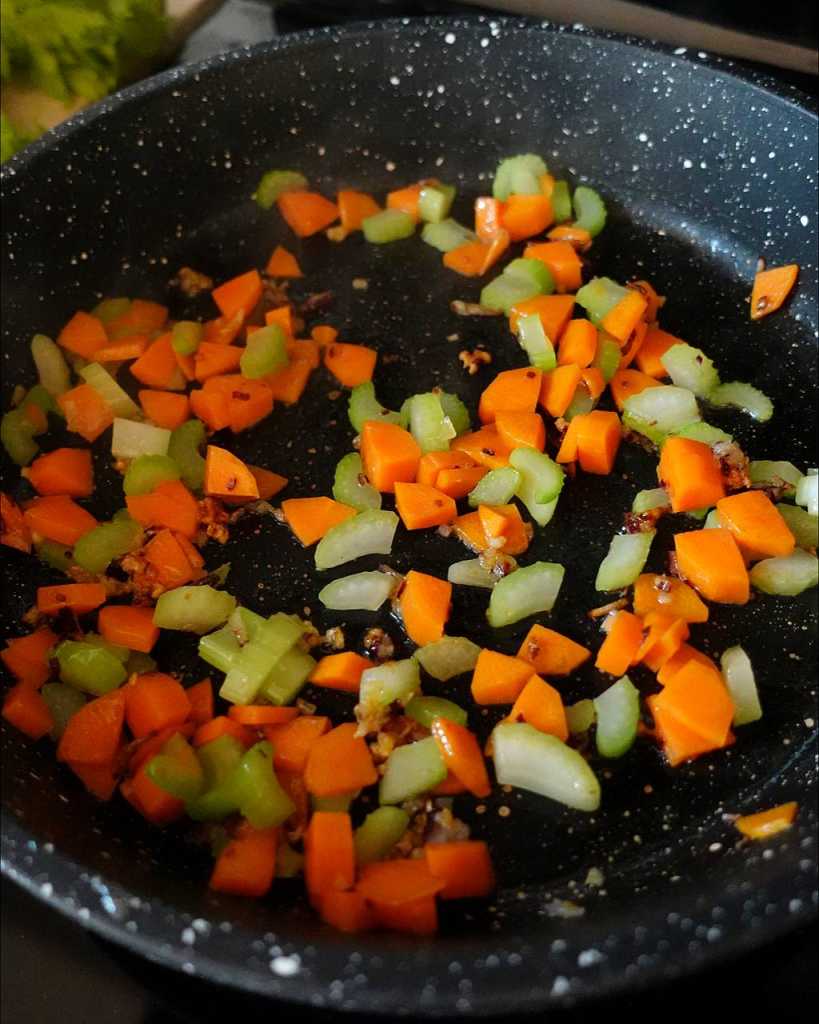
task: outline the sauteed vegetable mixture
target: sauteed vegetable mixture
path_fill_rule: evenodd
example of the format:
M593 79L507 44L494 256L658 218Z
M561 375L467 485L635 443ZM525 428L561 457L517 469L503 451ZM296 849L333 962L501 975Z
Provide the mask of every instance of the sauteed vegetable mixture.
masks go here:
M321 319L327 296L317 292L299 306L288 298L287 281L304 275L293 253L277 245L263 271L253 267L220 284L187 267L174 282L187 296L209 291L215 307L211 320L172 322L164 305L142 298L107 298L70 318L55 340L37 333L30 346L40 383L17 392L2 420L2 446L21 471L18 503L2 494L2 543L49 564L55 575L0 656L15 682L4 698L2 716L28 738L56 742L56 756L101 802L121 798L158 828L186 821L212 843L211 888L261 898L280 877L302 876L311 903L326 922L348 932L381 927L426 935L437 928L437 901L486 896L495 886L490 850L453 814L452 796L484 799L495 785L519 787L588 814L601 804L600 768L639 741L655 743L671 767L741 742L742 727L763 715L751 662L740 645L727 648L717 663L698 647L697 628L724 604L744 605L756 590L789 598L817 584L817 474L784 461L750 460L726 431L702 418L713 408L732 406L761 421L773 416L772 402L752 383L722 380L710 356L660 327L663 299L647 281L585 280L583 256L607 221L605 203L593 188L553 179L541 157L526 153L500 162L490 195L476 199L472 228L450 217L455 188L430 178L389 193L384 208L369 194L346 189L328 200L297 171L271 170L261 179L254 199L301 238L325 232L330 246L359 231L375 246L416 235L442 253L443 274L486 278L478 304L452 300L458 314L498 318L498 345L519 345L521 367L493 374L488 350L461 351L464 370L486 380L477 410L443 390L408 395L400 409L387 410L377 398L378 352L343 340ZM657 459L657 487L637 493L597 572L599 646L589 650L547 623L569 579L560 564L526 558L533 535L560 513L560 495L577 474L611 475L622 443L636 443ZM313 548L317 575L304 599L340 613L390 607L416 652L400 661L385 631L369 629L360 650L349 650L341 628L320 633L290 608L265 617L231 596L228 568L208 565L238 518L257 515L260 529L290 529L297 543ZM321 495L296 494L276 469L275 440L264 466L249 465L232 450L231 438L298 403L312 373L328 373L349 393L348 408L350 447ZM516 654L504 653L446 633L453 587L484 588L492 630L528 620L530 626ZM355 560L373 554L388 562L396 531L441 531L463 554L438 572L356 571ZM170 675L150 656L163 630L197 634L202 680ZM796 282L798 267L759 268L749 302L752 320L777 311ZM96 520L92 446L108 455L122 475L122 508L109 522ZM605 685L595 696L566 707L559 682L591 659ZM736 820L742 834L759 839L789 826L797 807L789 804ZM351 694L347 719L334 721L299 696L306 684ZM661 516L675 516L674 548L665 574L644 571ZM425 693L426 683L470 676L460 703ZM502 715L483 748L469 723L494 704ZM41 451L58 419L78 440L70 446ZM637 664L655 674L657 686L646 696L628 676Z

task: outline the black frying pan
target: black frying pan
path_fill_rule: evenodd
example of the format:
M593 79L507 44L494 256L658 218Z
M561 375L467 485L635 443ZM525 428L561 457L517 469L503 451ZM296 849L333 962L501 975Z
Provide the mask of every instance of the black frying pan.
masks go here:
M561 172L585 176L607 196L611 224L594 248L590 263L621 279L647 275L668 298L662 322L715 357L725 376L760 382L778 403L774 420L761 427L732 414L721 418L756 455L816 464L811 401L815 384L816 119L795 97L730 73L730 66L610 37L479 19L402 23L311 33L165 74L128 90L52 133L4 168L3 392L32 377L25 344L34 330L53 332L97 293L160 297L175 269L187 262L219 278L263 261L276 241L294 244L275 214L263 214L248 200L261 171L271 166L299 167L326 193L343 184L381 191L431 173L460 185L462 218L503 154L539 151ZM118 802L100 807L54 762L52 750L3 729L3 849L7 874L59 910L153 960L251 991L316 1005L436 1014L529 1010L678 975L770 940L812 917L815 856L813 644L816 594L792 600L757 599L745 610L718 609L697 637L714 653L741 641L756 665L766 712L763 722L744 729L734 750L670 771L647 744L606 768L602 811L590 819L520 793L495 793L481 816L459 799L459 810L494 847L502 885L491 905L452 909L433 943L382 934L349 938L319 926L287 883L256 904L207 893L208 855L178 835L147 829ZM353 238L337 250L320 237L295 246L311 289L332 288L338 296L330 315L348 339L373 344L385 355L377 375L378 392L389 405L437 383L475 403L483 380L464 376L448 334L487 343L495 370L520 362L513 341L497 321L461 321L447 310L451 296L476 297L479 286L442 273L438 255L416 239L379 249ZM596 631L584 614L595 602L593 573L636 488L651 485L652 458L627 448L611 481L582 476L565 492L556 521L538 535L530 555L565 562L568 581L553 621L596 646ZM239 439L239 454L291 476L293 494L328 491L332 466L350 444L343 401L331 399L332 381L317 373L306 400ZM231 591L259 610L316 608L311 557L270 521L239 528L226 550L209 552L209 565L232 561ZM746 296L758 257L802 264L799 286L787 309L756 325L748 320ZM767 846L742 844L723 814L764 808L787 798L801 802L797 826ZM6 556L7 621L16 620L48 573L12 552ZM436 569L462 556L456 541L431 536L397 545L391 564ZM482 638L483 601L457 593L452 630ZM193 646L168 644L161 659L197 678ZM602 684L591 669L565 685L567 701L600 691ZM491 643L512 651L528 623L522 623ZM568 898L585 910L572 920L556 916ZM110 474L102 499L113 513L118 491ZM584 884L591 866L606 876L602 891ZM3 484L20 494L18 475L5 464ZM352 277L369 278L369 291L353 291ZM197 311L171 298L175 316ZM356 640L364 622L345 619ZM496 715L475 716L487 732ZM463 679L441 692L464 693ZM659 544L650 567L664 565Z

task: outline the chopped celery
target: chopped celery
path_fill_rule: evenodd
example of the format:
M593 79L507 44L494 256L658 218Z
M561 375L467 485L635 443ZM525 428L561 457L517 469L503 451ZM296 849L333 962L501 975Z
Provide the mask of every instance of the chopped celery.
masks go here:
M469 586L487 589L493 589L498 581L499 577L495 575L483 564L479 558L475 558L455 562L448 567L447 580L454 585Z
M369 571L350 575L333 581L325 586L319 593L318 598L326 608L337 611L358 610L377 611L389 597L399 582L398 577L379 571Z
M734 705L733 726L741 726L761 719L763 714L760 702L752 665L746 651L738 645L725 650L720 659L722 675Z
M625 427L643 435L656 443L661 443L669 433L677 433L687 425L701 419L695 396L689 390L668 385L663 387L649 388L626 399L623 411L623 423Z
M73 555L75 563L89 572L100 574L106 571L111 562L136 549L143 543L143 532L141 526L133 520L123 518L119 520L101 524L82 536L75 544Z
M245 750L244 745L234 736L226 733L198 747L198 755L204 772L206 788L210 789L224 782L234 771L243 757Z
M800 507L780 503L777 508L794 536L797 547L805 549L816 549L819 545L819 517L810 514Z
M110 297L101 300L92 310L91 314L107 325L126 314L130 309L132 304L130 299L126 297Z
M768 594L788 596L795 596L807 589L815 587L819 581L819 563L815 556L797 547L789 556L770 558L757 562L750 571L751 584L757 589Z
M34 548L38 558L45 564L59 571L68 572L73 562L73 553L71 548L53 541L44 539L34 544Z
M51 682L43 685L39 693L48 707L52 717L53 724L49 734L55 741L60 739L70 718L85 705L86 701L84 695L72 686L57 682Z
M336 500L359 511L381 508L381 495L372 485L368 483L364 474L362 461L360 455L354 451L341 458L336 467L332 493Z
M572 201L568 182L564 180L556 180L553 186L551 198L555 222L559 224L571 219L572 215Z
M161 483L166 481L179 480L180 476L179 468L173 459L167 455L142 455L134 459L130 464L123 480L123 490L126 495L131 496L150 493Z
M283 193L291 191L302 191L308 189L309 185L308 179L300 172L288 170L271 170L263 174L252 197L262 209L270 209L276 201Z
M510 467L502 467L489 471L478 483L468 495L468 502L471 507L476 508L480 505L504 505L509 503L514 496L520 484L521 476L517 469Z
M456 192L455 186L437 183L425 185L420 192L418 202L418 215L423 221L431 223L439 223L448 217Z
M38 430L21 407L6 412L0 421L0 441L13 462L20 466L24 466L31 462L40 450L38 445L33 439Z
M241 647L230 662L226 677L220 689L220 696L232 703L245 704L252 702L262 688L267 687L266 698L271 700L270 691L275 692L275 671L279 662L303 635L304 627L292 617L279 613L258 625L248 641ZM288 671L281 679L281 690L292 685L291 672L292 666L288 666ZM221 643L217 655L230 650L229 643ZM305 666L298 664L294 667L301 671ZM202 656L202 641L200 641L200 656Z
M140 408L102 365L95 362L90 362L79 370L79 374L107 404L115 416L132 420L142 420L142 412Z
M236 600L229 594L206 585L182 586L165 592L159 597L154 612L153 620L155 625L164 629L192 632L201 635L209 632L224 624L236 606Z
M493 181L493 198L505 201L511 194L537 195L542 193L540 178L549 171L542 158L534 154L522 154L506 158L497 166Z
M192 800L199 796L205 787L205 774L196 751L178 731L163 746L160 752L150 759L145 768L146 774L157 786L178 799L186 801Z
M128 677L134 674L141 674L157 671L157 662L150 655L143 652L135 651L129 651L127 660L125 663L126 670Z
M749 476L752 484L774 487L783 489L783 497L793 498L803 475L790 461L753 460L749 463L748 470Z
M422 230L421 237L424 242L442 252L446 253L467 243L477 241L477 235L473 232L449 217L438 223L427 223Z
M415 222L409 214L399 209L386 209L364 219L361 226L364 236L368 242L376 244L384 244L407 238L413 235L415 230Z
M274 705L281 706L289 704L294 700L309 678L316 666L316 660L295 645L278 659L271 673L262 685L260 692L262 696Z
M315 551L315 564L317 569L322 570L330 569L363 556L373 554L390 554L393 539L398 523L398 518L395 513L382 510L369 510L360 513L330 529L320 541Z
M557 364L555 350L552 342L546 334L540 316L535 313L519 317L517 324L517 331L519 343L527 354L530 364L544 371L553 370Z
M640 574L645 566L656 531L652 529L644 532L617 534L612 539L607 553L600 565L596 577L595 586L598 591L612 591L624 589L632 584Z
M465 710L453 702L441 697L416 696L406 706L405 713L427 729L431 727L434 718L441 718L465 726L467 722L467 714Z
M196 491L202 488L204 480L205 460L199 452L199 448L205 441L205 427L200 419L190 419L172 431L166 453L172 458L179 468L182 480L189 489Z
M665 509L670 508L670 500L666 490L662 487L639 491L635 496L632 503L632 512L637 515L656 509Z
M541 294L548 294L554 291L554 280L547 266L539 260L524 258L517 258L507 265L501 274L482 288L480 304L489 309L500 310L508 314L512 306Z
M419 648L414 655L426 673L438 681L446 681L457 676L473 670L481 650L479 646L467 638L455 636L445 636L440 639Z
M377 400L373 383L368 381L354 387L351 391L348 402L348 415L351 423L355 430L360 432L368 419L397 424L400 418L398 413L385 409Z
M674 432L674 436L695 440L712 446L719 443L731 443L733 439L732 435L704 421L696 421L685 426L681 429Z
M810 515L815 516L819 513L819 477L814 469L808 471L807 475L800 480L797 486L795 497L796 504L806 508Z
M728 382L714 389L708 396L708 401L712 404L720 407L727 406L735 407L745 412L753 418L761 422L767 422L773 415L773 403L762 391L745 382Z
M128 662L130 654L130 650L125 646L113 643L104 639L98 634L92 632L84 635L83 640L84 642L103 649L114 656L124 665Z
M455 394L442 391L435 391L439 400L445 416L449 418L457 436L469 431L471 427L471 422L469 412L463 401Z
M278 324L270 324L253 332L248 338L240 359L240 371L247 379L258 379L273 373L288 365L288 358L285 333Z
M510 456L510 463L520 474L520 480L516 492L517 496L525 506L536 523L541 526L547 525L553 517L565 477L564 470L547 455L531 449L520 448L513 451Z
M111 451L115 457L132 459L142 455L164 455L168 453L171 431L148 423L118 417L113 420L113 429Z
M402 809L390 806L380 807L367 815L363 823L355 830L354 837L356 864L363 865L385 859L407 830L410 820L409 815Z
M418 664L413 658L388 662L364 670L361 676L359 691L359 703L368 712L385 708L397 701L405 705L420 689L420 676Z
M592 323L599 327L606 315L628 294L628 290L608 277L595 277L579 289L576 295L576 303L585 309Z
M590 812L597 810L600 803L600 785L591 768L581 754L554 736L540 731L525 723L502 723L495 728L492 735L493 755L497 780L502 785L509 785L536 793L578 810Z
M659 358L675 386L686 388L699 397L704 397L710 394L720 383L719 375L710 359L700 349L683 342L673 345Z
M715 529L722 528L722 523L717 509L713 507L707 514L703 526L704 529Z
M597 405L597 399L593 398L582 379L576 389L573 398L562 416L565 420L570 421L576 416L581 415L585 415L592 411Z
M587 732L595 722L596 718L595 702L590 699L582 699L574 704L566 706L565 711L568 729L571 735L580 735Z
M618 758L627 752L633 744L636 737L639 721L639 693L626 674L594 700L596 720L596 747L599 754L607 758Z
M201 659L218 670L227 673L233 665L240 654L242 647L233 631L227 626L201 638L198 645L198 654Z
M586 230L593 238L601 232L606 222L606 207L600 195L594 190L587 186L579 186L575 189L572 201L575 215L574 226Z
M173 349L181 355L193 355L197 350L204 334L204 325L197 321L182 320L174 323L171 333L171 341Z
M48 336L41 334L35 334L31 342L31 354L37 369L39 380L43 387L54 397L62 394L71 388L71 379L69 367L60 348Z
M513 573L502 578L493 589L487 612L487 618L492 628L500 628L514 623L528 616L551 610L558 596L565 572L564 566L556 563L536 562L528 566L519 568Z
M271 743L261 742L251 747L245 754L228 782L236 791L239 810L253 828L260 829L271 828L282 824L295 810L293 802L278 781L273 768Z
M609 383L619 368L622 354L620 347L615 340L601 331L598 331L598 340L596 353L592 365L600 370L606 383Z
M87 693L99 696L116 688L124 682L127 676L126 671L121 661L109 650L97 644L80 641L65 640L55 648L55 656L59 664L60 678L63 682Z
M63 417L62 411L53 398L43 385L37 384L26 392L25 396L20 405L24 407L32 404L35 405L47 414L53 414Z
M431 392L422 394L416 394L411 397L409 408L409 428L423 453L449 450L449 443L456 435L455 429L449 419L444 413L439 396Z
M384 805L399 804L434 788L446 779L447 769L435 739L431 736L422 740L397 747L392 751L387 760L379 788L379 804Z

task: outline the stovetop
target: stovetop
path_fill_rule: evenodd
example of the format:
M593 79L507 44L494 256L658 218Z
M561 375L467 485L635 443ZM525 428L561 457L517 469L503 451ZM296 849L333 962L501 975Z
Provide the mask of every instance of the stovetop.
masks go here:
M302 1012L228 991L150 964L98 938L56 914L5 880L0 888L0 1017L14 1024L205 1024L232 1018L245 1024L268 1023L279 1011L288 1020L309 1020L314 1024L339 1020L335 1014L311 1009ZM607 1000L606 1005L551 1012L550 1017L567 1023L590 1020L601 1012L628 1015L638 1019L689 1020L706 1012L710 1018L806 1021L816 999L819 926L811 926L750 955L658 989ZM477 13L475 8L442 0L327 0L306 4L284 2L276 5L252 0L231 0L189 39L180 58L188 62L249 42L259 42L285 32L353 19L445 13ZM714 12L714 4L695 0L666 3L650 0L650 5L697 17L706 16L722 23L815 46L817 18L813 5L781 3L762 16L745 3L723 2L720 15ZM807 75L777 70L774 75L816 96L818 80Z

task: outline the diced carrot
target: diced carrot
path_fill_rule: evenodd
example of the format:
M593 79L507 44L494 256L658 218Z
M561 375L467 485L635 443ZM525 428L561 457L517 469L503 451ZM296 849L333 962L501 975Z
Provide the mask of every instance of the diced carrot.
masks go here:
M529 447L541 452L545 449L545 427L541 416L536 412L520 412L498 411L495 418L495 425L504 444L510 449L521 447Z
M257 270L252 269L229 280L213 289L211 295L223 317L230 319L238 314L246 319L255 308L261 298L262 292L262 280Z
M357 725L353 723L343 723L322 736L311 748L305 771L305 781L309 792L316 796L331 796L352 792L377 782L378 776L368 746L362 738L356 736Z
M26 553L31 553L31 534L23 513L19 506L6 494L0 491L0 543Z
M391 930L416 935L433 935L437 930L438 926L436 902L434 896L428 896L396 905L374 904L373 911L378 926Z
M325 349L324 356L324 364L343 386L353 388L360 384L371 380L377 359L377 353L372 349L365 346L335 342Z
M120 787L121 795L147 820L158 827L173 823L184 815L185 805L183 801L173 796L154 782L146 772L147 764L142 764L133 776L123 781Z
M114 416L110 407L97 391L88 384L83 383L57 396L56 400L66 419L66 429L78 434L91 444L113 423Z
M421 183L416 183L388 193L386 205L388 209L396 209L407 213L417 223L420 218L418 207L421 191L423 187Z
M732 533L744 555L753 560L765 557L783 557L791 554L795 546L795 538L783 517L768 496L762 490L751 490L721 498L716 503L721 525Z
M455 271L463 276L472 277L481 275L489 253L491 243L480 241L470 241L444 253L442 260L444 266Z
M321 359L321 347L315 339L312 338L308 339L288 339L286 343L287 347L287 354L291 361L302 361L307 362L311 369L316 369L320 365Z
M734 825L742 834L748 838L756 840L768 838L790 828L795 818L798 807L796 802L792 801L749 815L741 816L735 819Z
M688 624L682 619L675 618L663 612L651 612L644 621L649 631L635 657L635 662L642 662L656 674L668 660L675 655L689 635Z
M714 745L705 738L687 727L659 704L660 694L648 696L646 703L653 717L658 737L663 745L664 754L668 762L672 767L700 756L715 749ZM721 746L726 746L731 742L730 735Z
M50 652L59 641L56 635L49 627L41 627L32 633L22 637L8 639L4 650L0 651L0 659L8 670L17 680L37 689L48 680L51 673L49 661Z
M224 735L229 735L234 737L246 747L252 746L256 739L256 733L252 730L243 726L226 716L215 716L210 720L200 725L193 734L192 743L194 747L202 746Z
M134 736L138 738L167 727L183 724L189 716L191 707L186 691L174 677L160 672L150 672L132 677L124 689L126 701L125 711L127 723Z
M332 326L326 325L317 325L311 328L311 337L320 347L324 347L334 342L338 336L338 330Z
M287 524L300 542L307 547L317 542L333 527L356 515L355 509L327 497L286 499L281 506Z
M337 197L337 203L341 225L345 235L361 229L363 220L379 212L381 208L371 195L354 190L339 190Z
M468 468L448 469L441 469L437 476L435 485L437 490L455 500L465 497L469 494L488 471L486 467L476 465Z
M454 500L431 486L426 484L397 481L394 487L396 510L408 531L442 525L452 522L457 517L457 509Z
M447 469L473 468L477 466L474 460L464 453L456 451L433 451L423 455L419 461L416 482L429 485L435 487L437 478L440 471Z
M87 790L98 799L102 801L107 801L111 799L119 782L119 772L116 757L109 763L98 765L89 765L76 762L70 765L71 769L83 783Z
M59 448L49 453L40 456L31 463L26 474L28 480L40 495L64 495L77 498L88 497L92 494L94 486L91 450L75 448Z
M585 388L592 400L596 402L602 394L606 386L606 382L601 371L596 367L591 366L581 370L581 381L579 386Z
M205 322L202 341L207 343L229 345L238 337L244 322L244 314L240 308L230 316L222 316Z
M681 618L690 623L707 622L709 615L708 608L701 600L693 589L677 578L649 573L640 575L635 582L633 604L635 614L643 618L653 612L663 612L676 618Z
M130 496L126 498L129 514L138 522L147 527L166 527L192 540L196 535L198 523L198 505L190 491L179 481L163 481L149 494Z
M614 615L603 643L598 651L595 664L599 670L617 676L623 675L634 661L644 639L642 621L634 614L621 610Z
M535 624L531 628L517 653L517 658L529 662L538 674L548 676L567 676L587 660L590 656L589 650L567 637L551 629Z
M260 499L269 500L286 487L289 482L287 478L279 474L264 468L249 465L248 468L255 479Z
M643 318L647 308L647 301L639 291L629 290L627 294L609 311L603 319L600 326L620 343L625 344L639 321Z
M622 349L619 367L621 369L627 369L635 359L644 342L648 332L648 325L645 320L640 320L627 340Z
M39 497L33 500L24 511L23 515L26 525L33 535L46 538L71 547L83 536L97 526L97 520L69 497L61 495Z
M483 754L477 739L473 733L465 727L443 718L434 718L431 727L431 731L448 771L459 779L462 784L475 796L481 798L488 796L491 788Z
M322 891L318 899L318 911L323 921L339 931L349 934L355 934L372 929L376 923L376 919L364 896L356 891L342 891L329 888Z
M209 888L216 891L256 898L263 896L269 891L275 876L277 849L277 830L254 830L254 834L246 834L231 840L219 854L209 881Z
M126 312L108 323L107 327L110 338L123 336L122 332L129 333L150 335L162 330L166 323L168 316L168 309L163 305L154 301L136 298L132 300Z
M274 766L277 771L303 773L311 750L320 737L328 732L331 724L329 718L323 716L307 715L300 715L278 729L274 747Z
M166 528L158 531L143 549L143 557L156 572L159 581L167 590L193 582L202 576L201 568L191 562L190 555L181 544L186 538Z
M81 615L93 610L103 604L107 598L106 588L101 583L77 583L43 587L37 588L37 609L40 614L47 615L54 615L65 609L69 609L77 615Z
M194 355L195 375L196 379L202 382L211 377L231 373L239 369L242 349L236 346L228 345L214 344L202 341Z
M278 209L291 230L299 237L308 237L324 229L338 219L339 211L336 204L317 193L306 191L294 191L283 193L277 200Z
M509 555L521 554L528 548L530 540L530 532L521 517L516 505L506 505L504 506L489 506L492 510L506 517L509 521L505 532L503 545L498 550ZM479 512L472 512L457 518L453 524L457 536L474 551L481 552L490 547L490 539L487 535Z
M210 377L204 384L205 394L219 394L225 403L222 407L227 415L227 424L234 434L249 428L268 416L273 409L273 396L271 390L264 381L247 379L239 373ZM199 392L191 392L191 406L196 411L193 399Z
M133 605L110 605L101 609L98 616L98 629L103 638L113 644L124 646L130 650L149 653L159 638L159 628L153 623L153 608Z
M576 461L578 457L577 439L579 430L579 425L577 421L580 416L575 416L569 423L562 436L560 446L554 460L559 464L571 463Z
M205 495L222 499L226 498L233 502L251 501L259 499L259 492L255 477L247 465L227 450L213 445L207 445L203 491Z
M705 529L675 534L675 549L680 574L695 587L706 599L721 603L746 604L750 597L749 578L742 555L731 532L725 529Z
M97 317L82 311L78 311L61 330L57 337L58 345L83 358L91 360L97 351L105 346L109 339L104 325Z
M541 295L515 304L510 311L509 320L511 332L516 333L518 320L520 316L531 314L538 314L545 333L553 345L557 345L563 332L571 318L575 302L574 295Z
M447 777L430 791L435 796L453 796L468 792L467 788L453 773L448 773Z
M171 430L175 429L187 420L190 415L190 403L187 395L157 390L143 389L138 392L138 398L147 418L156 425Z
M343 652L325 656L318 662L309 679L313 685L354 693L358 693L362 673L367 669L373 667L374 662L353 652Z
M558 351L558 365L574 364L582 368L588 367L593 361L596 356L598 336L595 326L587 319L580 318L570 320L561 334Z
M411 482L415 480L421 456L421 449L411 434L397 425L378 421L366 421L362 429L360 450L365 474L370 483L379 491L393 494L396 482Z
M293 359L287 366L264 378L266 384L271 392L273 399L292 405L299 401L308 383L312 370L310 363L305 360Z
M539 398L539 403L552 416L556 418L563 416L571 403L582 377L582 369L574 363L556 367L556 368L543 374Z
M355 854L351 821L349 814L338 812L314 812L304 837L305 851L304 874L306 887L312 904L319 905L322 893L328 890L347 890L353 887L355 880Z
M760 271L755 275L750 302L750 315L752 320L757 320L779 309L783 304L795 284L799 271L799 267L796 263Z
M514 657L483 649L480 653L472 677L471 690L474 700L479 704L513 704L518 697L531 676L531 665Z
M512 412L535 412L541 387L541 372L533 367L526 367L521 369L501 371L482 393L479 405L479 418L483 424L494 422L497 412L501 411Z
M356 889L372 903L379 907L392 907L434 896L445 887L445 882L432 875L424 859L393 859L368 864L363 867Z
M421 646L441 639L449 616L451 604L452 585L448 582L412 569L407 575L399 599L400 612L407 635L416 645Z
M482 242L490 243L503 228L502 221L505 204L501 201L490 197L478 197L475 201L474 207L475 217L475 231Z
M501 221L502 227L508 232L512 242L520 241L538 235L547 229L554 221L554 214L551 199L545 195L521 195L512 193L507 199L502 212Z
M524 721L538 730L555 736L565 743L568 738L569 732L563 702L557 690L537 675L532 675L515 701L508 717L511 722Z
M674 345L683 343L681 339L661 329L655 325L650 326L642 345L636 356L636 362L639 369L647 375L656 379L661 379L669 376L661 360L662 355Z
M549 269L555 282L555 288L558 293L575 292L582 286L582 264L573 245L567 241L558 240L527 245L524 251L524 258L536 259L542 261Z
M495 425L487 425L476 431L463 434L453 440L450 446L451 450L469 455L478 465L482 466L488 470L508 466L508 457L511 451L504 443Z
M265 268L265 274L275 278L300 278L304 276L295 256L282 246L276 246L271 255Z
M198 727L212 720L214 716L214 701L213 686L210 678L206 678L187 688L186 692L190 706L190 721Z
M686 665L689 661L693 660L718 672L719 670L713 660L705 654L686 643L682 643L675 653L661 666L657 673L657 681L662 685L666 685L680 669Z
M482 898L488 896L495 887L494 873L488 846L483 840L461 840L441 843L426 843L423 849L425 862L431 874L445 882L444 888L437 894L440 899Z
M576 430L577 455L580 465L584 472L602 475L611 474L622 437L622 431L619 417L613 412L595 410L589 413L575 417L571 423L577 423Z
M57 750L57 759L70 764L75 763L101 765L111 763L119 747L122 734L126 701L124 689L120 688L90 701L71 716L60 740Z
M729 734L734 712L734 705L720 674L692 659L674 675L654 701L654 711L660 710L707 741L712 749L724 746Z
M628 368L622 368L617 370L609 383L611 394L617 408L622 411L627 399L649 388L663 386L655 378L640 371Z
M47 734L55 725L49 708L36 687L26 682L17 682L7 693L2 704L2 717L12 725L33 740L38 740Z
M179 368L172 344L170 331L155 339L138 359L131 363L129 368L132 375L149 389L172 390L180 390L184 388L185 380Z
M724 484L719 464L710 445L691 439L674 436L667 439L663 445L657 475L668 492L673 512L679 512L709 508L725 496Z
M181 353L174 348L173 352L177 367L185 381L189 382L195 380L195 361L192 355Z
M582 228L567 224L562 224L554 227L548 232L547 237L553 241L564 241L570 244L579 252L585 252L592 247L592 237L588 231Z
M654 287L647 280L635 280L627 283L626 287L638 291L646 300L647 304L644 317L647 323L654 324L657 318L658 312L665 304L666 300L665 296L659 295Z
M506 536L509 530L511 523L509 518L491 506L481 504L478 508L478 516L485 536L490 543L497 538Z
M192 390L189 396L191 411L212 431L217 431L228 427L230 420L229 406L227 398L223 392L207 392L202 389Z
M291 304L280 306L265 312L265 325L277 325L281 327L289 339L293 339L294 331L293 309ZM247 332L251 334L251 329L248 325Z

